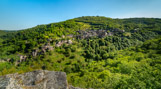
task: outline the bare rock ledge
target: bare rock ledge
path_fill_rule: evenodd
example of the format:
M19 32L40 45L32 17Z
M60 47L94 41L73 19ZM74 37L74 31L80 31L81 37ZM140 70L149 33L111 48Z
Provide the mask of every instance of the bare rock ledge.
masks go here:
M81 88L77 88L70 85L68 85L66 77L66 73L64 72L49 71L45 70L36 70L36 71L24 73L25 74L11 74L3 76L0 77L0 89L83 89Z

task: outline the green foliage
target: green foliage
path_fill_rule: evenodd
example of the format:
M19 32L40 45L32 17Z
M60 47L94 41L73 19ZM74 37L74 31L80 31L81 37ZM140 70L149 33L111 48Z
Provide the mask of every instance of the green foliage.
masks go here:
M127 89L131 88L136 89L161 89L161 36L161 20L152 18L141 18L119 19L115 19L97 16L86 16L73 19L58 23L53 23L46 25L39 25L35 27L29 29L13 32L8 32L0 31L0 75L18 72L18 73L22 73L39 69L59 71L63 71L67 73L67 78L69 83L75 86L84 88L105 89ZM82 31L91 30L99 30L101 29L106 30L107 33L113 32L113 36L107 36L102 38L96 37L91 37L87 39L77 39L77 35L79 35L78 30L84 30ZM50 46L54 47L54 50L42 53L42 49L45 44L50 44ZM26 55L29 57L27 59L17 65L15 64L20 60L19 55ZM67 40L72 40L72 44L64 43L59 48L54 45ZM32 54L34 49L39 49L36 57L33 57ZM73 37L69 37L69 35L73 35ZM119 30L115 32L113 30Z

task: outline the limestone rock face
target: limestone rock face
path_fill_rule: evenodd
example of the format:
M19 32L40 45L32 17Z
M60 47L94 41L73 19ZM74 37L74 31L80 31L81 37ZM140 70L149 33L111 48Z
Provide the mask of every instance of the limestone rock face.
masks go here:
M78 31L77 31L79 35L76 36L77 38L82 39L87 39L91 37L96 37L94 36L101 38L108 36L114 35L112 33L108 34L107 31L108 30L90 30L84 31L80 30Z
M0 79L0 89L69 89L67 83L66 77L66 73L64 72L59 72L43 70L37 70L39 71L35 71L22 74L10 74L5 76L1 76Z
M63 40L58 42L54 45L57 47L59 47L63 45L64 44L68 45L73 43L72 40Z

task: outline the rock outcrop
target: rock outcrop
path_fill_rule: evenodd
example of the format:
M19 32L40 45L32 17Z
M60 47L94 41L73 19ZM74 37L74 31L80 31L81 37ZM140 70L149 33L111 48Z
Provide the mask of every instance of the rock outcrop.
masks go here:
M81 39L87 39L91 37L97 37L102 38L108 36L112 36L117 33L123 33L126 31L124 30L123 30L115 28L115 29L101 30L102 29L98 30L84 30L86 31L81 30L77 31L78 35L76 35L76 38Z
M19 58L20 59L16 60L15 65L16 66L23 62L25 62L27 60L27 56L25 55L18 54ZM12 61L13 63L13 60L9 59L11 60L6 61L9 62L11 62Z
M86 39L92 37L97 37L102 38L107 36L111 36L114 34L111 32L107 32L107 30L89 30L85 31L79 30L78 32L77 30L78 34L76 37L79 39Z
M46 43L46 44L41 46L41 49L33 49L31 55L33 56L31 57L36 57L36 56L44 54L48 51L50 51L54 50L53 46L50 45L50 43Z
M53 46L50 45L50 43L48 43L43 46L41 48L44 53L47 51L50 51L54 49Z
M63 45L64 44L68 45L73 43L72 40L63 40L58 42L54 45L57 47L59 47Z
M39 49L34 49L32 52L32 56L35 57L38 55Z
M76 88L70 85L68 85L66 78L66 73L64 72L59 72L43 70L39 70L35 71L22 74L10 74L5 76L1 76L0 79L0 89L83 89L81 88Z

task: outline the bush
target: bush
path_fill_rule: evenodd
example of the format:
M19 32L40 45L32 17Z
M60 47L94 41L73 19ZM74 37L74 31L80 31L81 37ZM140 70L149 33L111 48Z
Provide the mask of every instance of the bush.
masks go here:
M64 73L65 72L68 74L72 72L72 71L70 66L66 66L64 69Z

